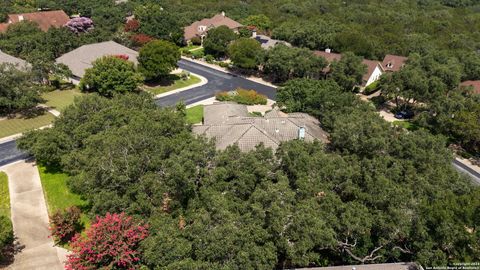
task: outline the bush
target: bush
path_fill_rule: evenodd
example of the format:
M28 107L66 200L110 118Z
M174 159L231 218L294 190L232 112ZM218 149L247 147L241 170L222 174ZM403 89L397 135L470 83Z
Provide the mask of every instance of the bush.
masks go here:
M379 90L379 81L376 81L372 83L366 87L365 88L363 91L364 96L365 95L369 95L372 94L378 90Z
M267 104L267 97L264 95L258 93L254 90L237 89L236 91L228 92L220 92L216 94L216 100L221 101L231 101L236 102L240 104L251 105L260 104L264 105Z
M202 49L198 49L200 50L195 50L190 52L190 53L192 57L192 58L196 59L203 58L204 56L204 50Z
M217 64L221 67L225 68L229 68L230 66L231 65L225 62L220 62Z
M70 241L75 234L80 228L81 224L80 223L80 218L81 212L79 208L75 206L70 207L63 211L58 211L52 216L50 218L51 227L50 228L52 235L55 239L57 241L62 243L66 243Z
M190 41L192 45L201 45L201 38L199 37L193 37Z
M4 258L4 252L2 252L5 248L6 247L12 244L14 239L13 228L11 221L8 217L4 216L0 216L0 260L1 262Z
M138 249L140 242L148 236L148 227L137 223L131 217L127 216L123 213L119 214L111 214L107 213L105 217L97 217L96 221L86 232L85 238L78 234L71 241L72 252L67 258L66 269L72 270L81 269L137 269L140 261Z
M215 60L214 56L213 56L209 54L210 55L206 55L205 57L205 61L209 63L213 63Z

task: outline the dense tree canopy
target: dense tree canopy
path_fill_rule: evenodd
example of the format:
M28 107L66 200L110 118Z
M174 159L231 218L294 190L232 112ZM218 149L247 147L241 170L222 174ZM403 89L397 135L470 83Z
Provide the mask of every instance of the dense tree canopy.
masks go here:
M94 61L93 66L85 71L85 76L80 80L79 88L85 91L93 91L97 92L101 95L109 97L113 96L116 93L123 93L135 91L137 90L139 85L143 82L143 76L137 72L134 63L116 56L105 56Z
M237 38L237 34L234 33L231 29L226 26L220 26L215 28L211 29L207 32L207 36L204 41L203 45L205 49L205 53L218 57L226 56L228 47L229 44Z
M139 64L138 70L148 79L156 79L161 77L167 75L177 67L177 63L180 59L180 55L179 48L174 44L168 41L156 40L148 43L140 49L138 60Z
M256 69L263 59L264 51L261 46L259 42L254 39L248 38L241 38L231 43L228 47L228 54L234 65L240 68L247 69Z
M147 4L145 5L139 6L135 9L134 13L136 18L140 23L139 32L155 38L167 40L173 42L177 44L181 44L183 40L183 34L182 23L176 13L166 10L164 7L157 4Z
M357 56L351 52L343 53L341 59L337 61L333 61L330 66L330 74L331 78L337 82L341 87L347 91L351 91L354 87L362 84L362 80L363 76L367 71L367 66L362 63L362 57Z

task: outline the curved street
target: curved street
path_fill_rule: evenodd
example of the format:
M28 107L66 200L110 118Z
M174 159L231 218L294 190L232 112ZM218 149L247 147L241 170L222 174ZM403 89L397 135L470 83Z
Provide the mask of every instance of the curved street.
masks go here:
M195 73L204 77L208 80L207 84L160 98L155 101L158 106L165 107L174 105L181 100L187 105L213 97L217 92L233 90L240 87L246 89L253 89L260 93L266 95L269 99L276 100L276 89L270 86L252 81L237 75L227 73L187 60L183 59L178 62L179 67L190 72ZM10 141L5 143L0 144L0 166L2 166L20 160L24 159L28 156L16 148L16 141ZM464 165L454 160L452 164L456 170L469 176L478 184L480 184L480 174L470 169Z

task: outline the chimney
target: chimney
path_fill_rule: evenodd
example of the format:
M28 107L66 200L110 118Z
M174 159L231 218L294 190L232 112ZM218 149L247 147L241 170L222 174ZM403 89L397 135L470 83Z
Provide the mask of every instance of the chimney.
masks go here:
M254 38L254 40L257 36L257 32L255 28L252 32L252 38Z
M326 48L325 51L327 53L331 53L331 49L330 48Z
M224 11L222 11L221 14L224 18L226 15Z
M24 21L24 16L23 15L19 15L18 18L18 20L21 21L19 22Z
M298 139L300 140L304 140L305 138L305 127L299 127L298 132Z

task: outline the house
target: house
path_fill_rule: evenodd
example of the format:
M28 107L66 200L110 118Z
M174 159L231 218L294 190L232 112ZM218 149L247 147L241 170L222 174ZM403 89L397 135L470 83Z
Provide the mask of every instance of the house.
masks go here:
M384 71L389 72L395 72L400 70L405 64L408 59L409 58L401 56L388 54L384 57L382 64L382 67Z
M30 67L30 64L24 60L7 54L3 52L0 49L0 64L10 64L14 65L17 69L22 70L24 70Z
M74 84L78 84L85 73L86 69L91 68L92 64L95 60L105 56L113 56L118 55L127 58L135 64L138 64L137 58L138 56L138 52L112 41L104 42L86 45L80 47L70 52L63 55L56 59L56 62L67 65L72 73L72 77L70 81Z
M193 126L193 132L199 135L204 135L208 138L214 138L217 150L222 150L233 144L237 144L242 151L247 151L254 150L256 146L262 143L266 147L270 147L275 150L283 142L296 139L304 140L310 142L317 140L324 142L328 142L328 134L320 128L318 120L308 114L300 113L293 113L287 114L275 109L266 113L263 117L249 116L246 105L242 105L228 102L221 102L204 106L204 117L203 124Z
M471 87L474 94L479 94L480 96L480 81L475 81L469 80L471 81L465 81L460 84L460 87L465 87L463 88L470 87Z
M267 50L272 48L278 44L282 44L288 46L288 47L292 47L293 46L289 43L285 41L273 39L271 37L264 35L257 34L257 32L254 28L252 31L252 38L255 39L260 42L262 48Z
M56 10L54 11L44 11L28 13L14 14L9 14L7 22L0 24L0 32L5 32L11 24L13 24L24 21L28 21L35 22L39 27L42 31L46 31L52 27L61 27L65 25L70 19L68 15L62 10Z
M362 87L365 87L378 80L384 71L380 62L372 60L364 59L361 62L367 66L367 71L364 75L362 79ZM342 57L342 55L337 53L332 53L330 49L326 49L325 51L314 51L315 55L325 58L329 65L322 70L326 74L330 72L330 64L334 61L339 61Z
M357 265L339 266L325 267L303 268L291 269L294 270L423 270L423 268L415 263L384 263L382 264L367 264Z
M210 18L200 20L193 23L191 25L184 28L184 37L185 41L190 41L192 38L197 37L203 39L205 37L208 30L221 26L225 26L229 27L233 31L238 33L238 31L243 25L233 20L225 15L225 11L220 14L218 14Z

